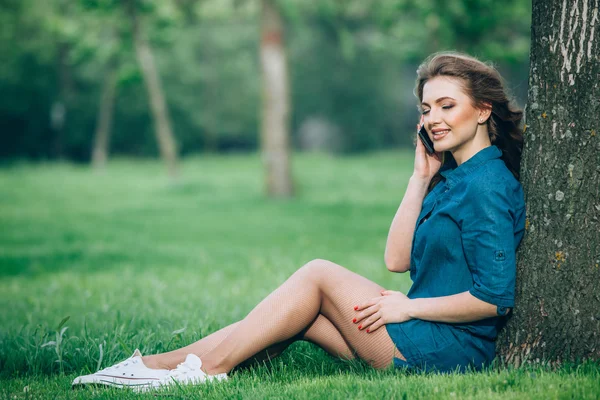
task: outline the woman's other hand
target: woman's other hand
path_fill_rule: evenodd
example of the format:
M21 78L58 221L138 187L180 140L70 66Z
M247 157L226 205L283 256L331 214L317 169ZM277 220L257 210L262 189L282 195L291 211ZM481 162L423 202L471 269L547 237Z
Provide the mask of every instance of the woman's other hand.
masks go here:
M423 144L417 134L415 158L413 176L425 180L430 181L433 176L437 173L441 166L442 162L442 153L436 152L432 155L428 154ZM422 114L419 124L417 124L417 133L424 120L424 116Z
M353 319L353 323L357 324L359 330L366 330L367 333L373 332L382 326L388 323L397 323L407 321L411 319L408 313L410 303L410 299L403 293L396 291L384 290L381 297L374 298L364 303L354 306L357 313L356 317Z

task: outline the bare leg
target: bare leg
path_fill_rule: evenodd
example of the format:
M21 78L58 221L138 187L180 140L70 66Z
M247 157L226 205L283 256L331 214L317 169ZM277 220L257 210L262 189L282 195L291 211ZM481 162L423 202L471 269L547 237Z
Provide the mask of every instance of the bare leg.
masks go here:
M203 357L203 369L210 374L228 372L236 366L264 349L293 338L308 327L320 314L324 315L333 325L358 356L376 368L384 368L391 365L394 355L400 356L385 329L379 329L371 334L358 330L352 320L355 314L353 307L361 302L380 295L382 287L338 265L325 260L314 260L301 268L250 312L225 339Z
M192 353L202 357L226 338L235 328L240 322L236 322L225 327L189 345L169 352L159 354L144 356L143 361L147 367L157 369L174 369L179 363L183 362L188 354Z
M309 325L307 329L298 335L283 342L277 343L251 357L243 362L241 366L246 366L252 363L271 359L279 355L291 344L297 340L306 340L318 345L330 354L345 359L350 359L354 358L353 352L334 325L324 315L318 315L318 317ZM241 322L236 322L209 335L187 346L169 352L154 355L144 356L143 361L146 366L150 368L161 369L174 369L179 363L183 362L188 354L193 353L201 358L213 349L235 330L235 329Z
M295 336L289 339L271 346L238 365L234 368L248 366L254 363L272 359L280 355L289 345L298 340L304 340L315 344L321 347L331 355L346 360L355 359L354 353L335 326L323 315L319 315L306 330Z
M347 360L355 359L355 352L353 350L333 323L322 314L319 314L316 320L311 324L303 335L303 339L319 346L331 355L337 357Z

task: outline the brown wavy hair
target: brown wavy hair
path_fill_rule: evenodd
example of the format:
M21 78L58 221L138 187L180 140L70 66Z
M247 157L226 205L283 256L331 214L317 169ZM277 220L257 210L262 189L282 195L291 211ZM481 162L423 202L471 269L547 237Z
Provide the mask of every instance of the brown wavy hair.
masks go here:
M513 104L506 91L503 78L491 63L485 63L471 56L457 52L439 52L431 55L418 67L416 83L414 93L419 101L418 109L423 99L423 89L426 82L434 77L443 76L455 78L462 82L464 92L472 101L474 107L485 107L485 102L492 105L491 117L486 121L490 142L502 151L502 159L516 179L520 180L520 164L523 145L523 132L521 125L523 111ZM450 151L444 151L443 156L443 165L457 165ZM442 179L439 170L431 180L428 191L431 191Z

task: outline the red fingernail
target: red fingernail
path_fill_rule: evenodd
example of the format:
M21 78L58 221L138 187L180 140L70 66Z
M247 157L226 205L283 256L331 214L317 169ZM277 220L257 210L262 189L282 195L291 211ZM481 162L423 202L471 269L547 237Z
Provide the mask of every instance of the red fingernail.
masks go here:
M357 321L355 317L352 321L353 323L357 323L355 322Z
M359 325L358 327L359 331L362 327L362 325Z
M371 331L368 329L365 331L368 333Z
M354 310L358 310L358 306L354 306Z

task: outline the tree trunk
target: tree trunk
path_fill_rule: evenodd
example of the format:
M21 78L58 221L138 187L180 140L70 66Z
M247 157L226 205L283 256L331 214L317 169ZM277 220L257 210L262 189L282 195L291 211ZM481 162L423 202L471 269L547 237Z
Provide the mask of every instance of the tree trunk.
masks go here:
M514 365L541 361L556 365L569 361L600 358L600 132L598 118L600 111L599 15L598 0L533 0L529 93L527 112L527 125L521 169L527 207L526 233L518 253L516 301L514 314L498 340L499 353L504 361Z
M100 170L104 169L107 160L110 137L114 107L116 96L118 70L116 63L111 61L107 64L107 69L103 84L100 104L98 114L93 151L92 152L92 165L95 170Z
M148 94L155 127L155 132L161 156L167 165L169 176L174 179L177 175L177 165L178 161L177 148L171 126L168 110L162 88L162 86L151 48L145 37L141 26L141 22L137 14L136 9L135 0L130 0L126 3L132 24L134 44L137 58Z
M290 98L287 61L285 52L283 34L283 20L273 0L262 0L262 8L261 23L262 27L260 53L262 70L263 102L261 133L261 148L263 160L266 171L266 189L269 196L274 197L292 197L294 190L291 174L289 127Z
M70 48L67 43L62 42L58 44L57 59L57 64L58 94L51 106L50 115L50 122L52 129L55 133L53 148L53 152L56 157L60 159L64 158L65 154L65 134L68 112L73 100L75 96L75 88L71 68L69 64L69 58Z

